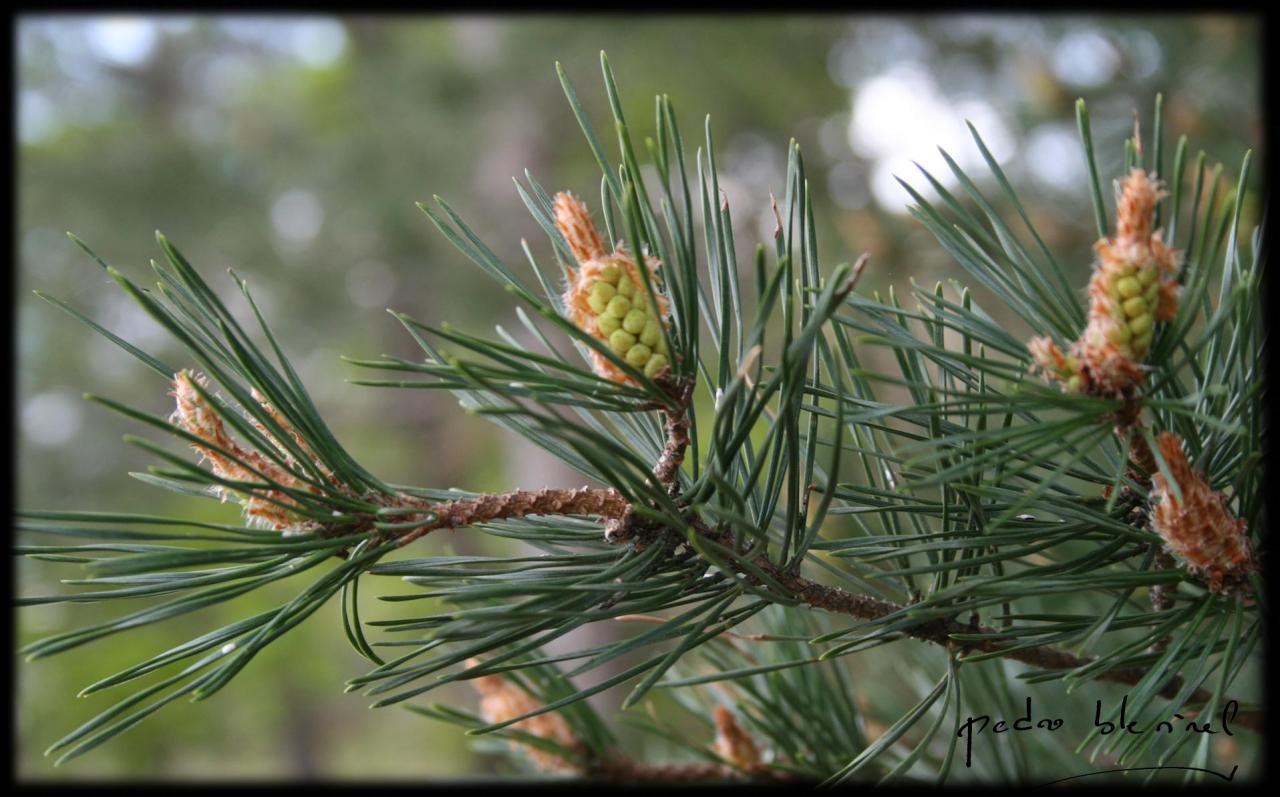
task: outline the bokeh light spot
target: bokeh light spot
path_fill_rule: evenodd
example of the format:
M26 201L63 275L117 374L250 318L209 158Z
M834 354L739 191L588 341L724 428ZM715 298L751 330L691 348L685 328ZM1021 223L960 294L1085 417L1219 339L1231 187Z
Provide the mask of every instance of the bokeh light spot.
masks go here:
M272 205L270 212L271 221L276 234L287 242L295 244L305 244L314 239L319 232L323 222L324 212L320 202L312 192L301 189L292 189L280 195Z
M72 440L79 431L82 423L82 411L80 406L68 393L60 391L51 391L32 396L23 405L21 416L23 431L30 442L43 447L58 447Z
M157 31L154 23L144 19L128 17L114 17L90 23L87 30L87 38L90 47L97 56L107 61L124 66L137 66L146 62L154 51L157 39Z

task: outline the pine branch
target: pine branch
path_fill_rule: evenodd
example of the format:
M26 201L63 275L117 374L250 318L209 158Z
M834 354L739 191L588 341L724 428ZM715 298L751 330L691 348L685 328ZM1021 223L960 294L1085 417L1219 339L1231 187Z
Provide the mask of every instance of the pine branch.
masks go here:
M535 493L518 492L453 503L454 509L433 507L441 519L404 537L404 544L433 529L533 514L592 514L606 517L614 529L621 518L631 518L633 510L616 491L583 488L574 491L542 490ZM1051 670L1076 670L1097 661L1096 657L1081 657L1050 645L1018 648L1002 652L996 639L954 639L953 634L996 635L998 630L974 623L966 625L945 617L901 627L902 633L914 639L931 642L962 653L996 653L1037 668ZM752 560L752 564L806 605L873 623L904 616L912 608L863 594L851 593L839 587L823 585L780 568L763 553ZM667 410L667 441L653 473L674 491L674 476L688 441L688 423L685 412L692 384L688 385L675 407ZM1136 426L1140 405L1127 400L1118 417L1117 433L1122 436L1132 435L1131 462L1148 473L1154 469L1154 457ZM1094 676L1094 680L1135 685L1148 673L1144 668L1106 669ZM736 546L732 535L713 530L697 517L690 524L702 537L730 550ZM1263 720L1262 712L1246 712L1235 717L1239 726L1261 731ZM1181 689L1184 680L1177 675L1160 688L1159 694L1172 699ZM1207 704L1213 699L1213 692L1199 687L1186 701ZM1157 610L1169 605L1162 592L1152 592ZM737 570L749 581L760 584L761 579L745 567ZM620 539L616 533L606 535L609 540Z
M519 518L530 516L594 515L618 522L629 514L630 506L619 492L611 488L581 488L573 489L544 488L537 490L520 490L440 503L435 503L407 496L399 496L398 500L386 502L389 509L423 509L427 519L411 516L399 523L403 530L396 534L397 547L402 547L435 530L476 525L495 520ZM325 530L327 536L343 536L352 532L348 526L334 526Z
M649 763L618 757L603 760L582 770L584 778L615 783L655 783L740 782L745 778L758 782L785 784L799 784L805 781L788 773L763 767L747 773L725 765L697 762L664 763Z
M214 383L173 369L53 300L171 382L179 410L167 420L100 398L100 403L188 443L212 469L135 439L170 466L137 477L180 493L240 501L253 528L101 513L28 512L24 531L105 539L81 546L26 546L20 554L87 564L95 591L21 599L25 605L189 593L102 624L36 641L22 651L38 657L218 603L342 557L283 606L199 636L90 686L95 692L201 655L182 671L125 699L54 744L64 760L90 750L182 694L204 699L225 685L261 650L340 592L345 631L355 650L378 666L348 683L390 706L457 680L497 691L481 725L446 707L421 711L527 745L538 759L603 781L785 779L784 771L847 780L889 751L888 780L926 763L946 778L956 738L941 761L929 748L946 715L961 716L961 670L982 676L981 660L1009 658L1045 672L1024 675L1030 683L1071 677L1130 685L1135 715L1159 694L1187 713L1216 710L1258 638L1259 622L1243 632L1247 586L1262 594L1244 533L1261 518L1256 313L1260 252L1247 267L1236 244L1242 189L1212 223L1213 188L1176 315L1168 278L1125 327L1106 328L1095 311L1134 291L1106 240L1115 273L1091 282L1090 324L1122 348L1112 351L1086 333L1066 355L1058 348L1086 323L1076 295L975 129L974 138L1004 194L1039 246L1030 252L950 155L943 155L977 215L926 172L952 221L916 193L915 214L975 278L1044 336L1028 347L978 307L964 287L958 303L916 286L917 310L851 293L866 260L819 269L812 204L799 146L789 147L785 201L777 203L773 266L761 245L755 252L755 319L745 318L730 212L719 188L710 126L697 161L706 249L698 253L683 145L668 98L658 98L657 174L664 196L652 206L607 62L603 67L623 163L610 167L567 80L564 90L603 169L601 235L584 203L563 192L551 198L530 175L519 193L549 237L570 284L559 296L526 245L544 302L445 204L424 211L452 243L526 305L519 320L546 351L535 354L500 327L502 343L396 316L427 357L357 361L363 366L433 377L433 381L363 381L371 385L451 390L465 408L519 433L603 486L468 494L385 484L359 466L329 430L238 277L270 348L260 350L196 271L165 239L159 291L144 290L98 259L111 277L184 345ZM583 698L641 675L623 709L661 688L762 675L769 681L744 716L791 764L764 767L754 742L719 703L715 760L705 764L644 764L620 753ZM946 649L948 670L891 726L869 743L848 682L820 674L848 651L905 637ZM526 541L543 555L380 560L437 530L466 528ZM385 600L445 599L447 612L361 622L355 589L361 575L397 576L431 591ZM1156 184L1135 168L1120 198L1123 236L1143 243L1168 272L1176 256L1149 228ZM759 612L791 623L769 635L737 634L789 652L743 668L707 652ZM633 638L551 653L546 646L587 622L672 613ZM1096 598L1083 614L1024 612L1023 599L1079 591ZM580 690L568 678L662 642L672 646ZM1207 578L1193 566L1207 518L1231 521ZM886 377L859 363L858 347L887 346L901 374ZM700 648L716 673L662 681L686 653ZM1210 310L1208 267L1229 240L1216 313ZM589 367L566 361L532 315L573 343ZM1076 655L1108 633L1140 632L1096 657ZM428 634L369 644L363 626ZM878 399L870 383L883 381L911 399L903 405ZM824 712L823 722L797 732L796 705ZM709 422L695 423L695 387L715 403ZM186 533L122 530L122 522L183 527ZM837 586L800 574L806 563L838 575ZM1002 604L1003 627L981 624L979 611ZM907 746L905 733L932 712L928 734ZM857 457L865 480L851 484L841 455ZM1262 711L1239 712L1234 724L1260 730ZM813 648L869 627L877 630L819 653ZM839 514L859 532L842 537L825 521ZM1026 379L1033 362L1065 390ZM1186 542L1173 569L1157 546ZM1101 193L1089 149L1090 174L1104 239ZM436 349L438 339L481 359L468 361ZM703 326L712 341L710 362L699 355ZM374 646L410 648L387 662ZM834 568L816 550L859 566ZM1131 599L1147 588L1154 612ZM127 715L142 699L167 690L160 699ZM1198 688L1219 667L1217 689ZM200 540L190 549L151 543ZM829 616L858 622L834 629Z
M574 489L545 488L535 491L517 491L433 504L415 499L392 505L398 508L421 508L436 516L433 520L399 532L397 546L403 546L435 530L531 516L594 515L613 521L630 516L633 508L612 488L582 488ZM950 619L938 619L904 626L899 629L904 635L964 653L995 653L1044 670L1075 670L1098 660L1092 657L1080 657L1050 645L1003 651L995 640L956 640L954 634L998 634L996 629L980 625L966 625ZM866 621L878 622L905 616L911 607L821 584L784 571L765 555L758 555L750 563L787 589L793 597L812 607ZM1144 668L1107 669L1094 676L1094 680L1135 685L1147 674ZM729 549L735 545L732 535L711 529L698 518L690 524L704 538ZM1260 732L1264 720L1261 712L1245 712L1236 717L1237 724ZM1158 692L1164 697L1174 697L1182 687L1182 678L1174 677ZM1214 695L1206 689L1198 689L1191 694L1189 702L1208 703ZM759 583L750 570L742 568L738 572ZM350 529L335 528L328 532L337 535L350 533ZM673 535L677 531L669 528L662 531Z
M690 421L688 415L688 408L696 382L690 379L678 388L675 406L664 409L666 438L661 456L654 467L653 472L659 483L671 491L678 489L677 476L683 463L686 451L690 443Z
M496 494L438 504L412 499L395 506L399 508L422 507L435 517L400 534L397 545L402 547L434 530L537 515L593 515L606 519L606 538L612 541L631 536L617 525L633 516L634 508L614 489L585 487L571 490L550 488ZM1096 657L1081 657L1049 645L1002 651L996 639L957 640L955 634L997 635L997 629L977 624L966 625L951 619L941 618L904 626L900 629L907 637L936 644L964 653L996 653L1037 668L1051 670L1076 670L1097 661ZM792 596L810 606L861 620L879 622L907 615L911 607L821 584L782 569L762 553L752 559L752 565L789 590ZM690 394L686 389L679 405L668 411L667 440L653 473L665 484L670 484L679 465L670 465L673 459L681 456L688 443L688 423L684 410ZM1093 680L1137 685L1148 672L1141 668L1125 668L1100 671ZM731 534L714 530L697 517L690 524L703 538L733 550L735 542ZM1236 718L1237 725L1260 731L1264 722L1262 712L1245 712ZM1171 698L1179 693L1184 680L1175 676L1162 687L1158 694ZM1209 703L1214 695L1202 687L1191 693L1188 702ZM736 571L755 583L762 581L747 568ZM351 529L335 528L331 533L337 535L350 533ZM680 534L675 529L661 529L665 534ZM1157 592L1152 601L1165 601Z

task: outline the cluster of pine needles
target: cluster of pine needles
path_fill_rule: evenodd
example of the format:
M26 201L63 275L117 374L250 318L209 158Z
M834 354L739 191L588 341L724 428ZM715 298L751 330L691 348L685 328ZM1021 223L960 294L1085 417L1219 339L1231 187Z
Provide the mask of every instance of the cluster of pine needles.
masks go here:
M86 687L81 695L110 691L122 698L51 745L60 763L88 752L180 697L203 701L219 692L265 648L335 598L351 645L371 664L347 688L466 729L546 772L622 780L1046 780L1099 765L1207 767L1212 761L1208 734L1011 739L1013 753L960 764L957 730L963 717L1021 703L1031 689L1069 688L1091 711L1095 694L1110 696L1099 719L1135 718L1218 717L1256 662L1261 621L1262 427L1261 229L1242 243L1248 155L1234 189L1180 138L1169 156L1157 99L1150 151L1127 139L1122 179L1135 172L1163 185L1146 224L1172 252L1159 276L1177 302L1123 309L1139 272L1118 267L1104 303L1119 321L1095 322L1134 359L1127 389L1095 390L1066 359L1090 324L1081 267L1093 253L1051 251L976 129L972 137L988 166L985 191L944 152L953 180L923 171L911 209L971 280L869 296L854 289L867 259L826 267L819 261L811 190L800 148L792 141L773 240L740 257L708 119L692 157L668 96L655 98L653 136L635 140L606 58L601 63L620 161L612 162L562 69L563 90L601 169L601 181L567 205L526 172L515 188L548 237L518 269L502 261L443 199L421 209L453 245L513 295L515 327L486 337L392 313L422 349L422 358L351 359L373 373L358 385L450 392L464 407L541 446L595 486L482 495L383 482L356 462L329 428L239 276L231 274L258 323L249 330L165 237L150 290L93 254L107 274L186 349L187 363L163 363L54 297L41 296L108 338L156 374L148 395L175 395L172 417L89 395L179 445L128 437L163 463L132 476L154 487L243 505L244 523L72 510L21 511L19 555L81 567L74 591L18 599L21 605L104 602L121 610L110 620L37 639L21 649L31 659L66 652L152 623L171 622L182 640ZM1235 524L1203 560L1218 563L1220 580L1161 530L1164 501L1175 511L1193 499ZM627 683L621 715L676 758L652 763L632 754L586 698ZM195 630L202 611L285 580L299 588L287 602L216 628ZM415 543L441 527L521 544L481 546L504 554L428 555ZM1076 106L1099 240L1112 238L1084 102ZM374 619L361 614L359 590L391 577L404 586ZM421 701L429 692L462 680L477 687L480 709ZM1260 707L1237 701L1237 728L1261 722ZM595 623L611 630L574 645L565 636Z

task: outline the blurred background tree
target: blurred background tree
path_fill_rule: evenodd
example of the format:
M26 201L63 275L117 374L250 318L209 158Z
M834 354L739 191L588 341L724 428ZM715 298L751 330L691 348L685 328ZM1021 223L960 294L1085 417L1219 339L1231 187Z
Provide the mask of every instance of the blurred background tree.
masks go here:
M558 60L581 87L593 86L598 51L606 49L624 84L629 119L651 118L642 98L665 91L690 122L712 114L724 191L737 216L743 252L773 233L768 192L782 190L787 139L796 137L815 176L819 241L830 260L872 252L867 290L960 275L930 235L904 213L907 197L893 176L916 177L912 160L941 175L939 144L967 168L981 161L963 122L975 123L1023 197L1043 238L1086 279L1094 231L1073 118L1075 96L1089 101L1101 175L1120 173L1120 140L1162 91L1168 130L1231 166L1248 147L1261 157L1260 20L1247 17L597 17L26 17L17 22L18 500L20 506L190 513L200 508L124 477L149 462L119 440L130 424L78 398L86 389L165 413L171 399L133 395L140 366L29 294L32 288L52 293L162 358L177 347L63 237L70 228L114 263L140 269L156 254L151 232L159 227L211 276L230 266L244 276L333 427L355 456L388 480L485 490L581 482L548 454L459 412L443 394L368 390L343 384L356 375L338 356L418 355L385 307L482 330L510 312L480 271L466 266L412 204L443 193L499 255L519 263L519 240L541 236L509 180L527 168L547 187L596 196L595 165L565 104L552 65ZM336 604L267 650L232 691L208 707L177 703L96 753L57 773L40 751L69 728L65 699L106 671L173 643L175 631L163 624L134 631L126 651L115 642L18 669L18 777L335 778L461 776L490 771L499 761L470 750L459 733L403 711L366 711L367 700L336 688L363 665L335 628ZM18 643L69 625L96 617L94 604L57 604L22 612ZM24 559L17 567L21 594L55 590L53 570ZM583 91L588 113L604 118L603 93ZM460 687L440 699L471 703L475 695ZM607 709L621 698L611 690L592 701ZM103 708L112 698L94 694L84 711ZM1247 207L1241 228L1251 229L1259 210ZM226 520L233 508L202 510Z

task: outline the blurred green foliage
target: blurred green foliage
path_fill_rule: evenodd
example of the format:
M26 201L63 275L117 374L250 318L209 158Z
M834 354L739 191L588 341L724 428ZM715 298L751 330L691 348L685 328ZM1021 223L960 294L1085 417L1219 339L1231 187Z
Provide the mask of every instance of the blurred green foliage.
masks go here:
M390 481L481 490L580 483L576 475L434 394L367 390L344 384L355 373L338 356L415 355L415 347L384 307L478 331L509 318L511 305L477 269L467 267L412 204L439 192L508 263L521 264L520 239L547 248L509 180L527 168L550 190L569 188L598 207L595 165L562 96L553 65L560 60L596 119L607 111L596 73L598 51L608 50L633 125L653 117L652 95L669 93L692 139L705 112L712 115L724 190L749 246L772 235L769 191L781 191L787 140L797 138L813 175L822 252L829 264L872 252L865 288L960 276L925 230L907 219L886 167L931 153L908 151L920 136L974 156L969 141L948 137L968 114L989 139L1005 137L1002 159L1047 243L1075 264L1084 286L1093 222L1074 135L1073 100L1088 99L1103 174L1115 174L1135 110L1147 121L1155 92L1165 96L1166 153L1181 133L1229 168L1261 141L1260 20L1246 17L607 17L96 18L29 16L18 24L18 499L21 507L114 509L234 517L233 509L173 498L126 477L150 461L118 438L137 429L78 398L87 389L162 414L171 408L164 385L107 343L29 294L35 288L66 300L102 324L164 358L184 363L176 347L62 236L68 228L133 277L145 279L158 227L213 278L229 266L245 277L339 437L366 466ZM419 778L489 773L500 760L471 752L458 733L399 710L367 711L364 697L341 694L342 681L364 669L342 637L336 605L270 648L233 687L207 705L177 704L95 753L56 773L40 752L74 725L70 698L88 682L176 639L163 623L93 648L18 668L18 775L22 778ZM27 609L19 616L18 643L98 616L94 604ZM23 560L17 570L21 594L48 594L69 571ZM97 694L74 706L79 717L114 698ZM276 602L290 585L251 599ZM440 698L474 701L464 688Z

